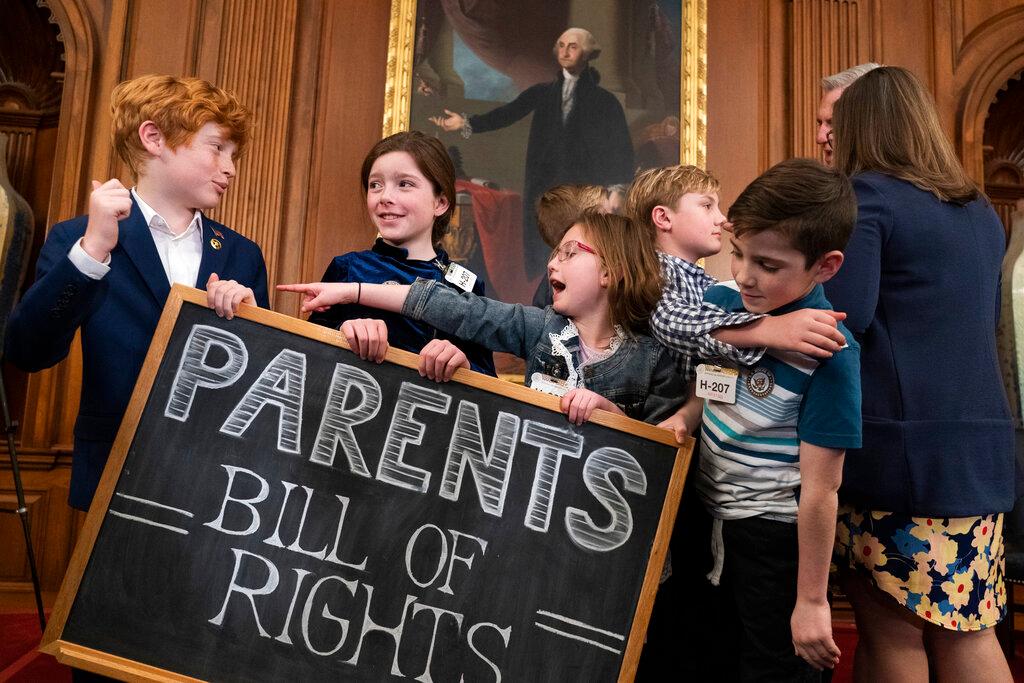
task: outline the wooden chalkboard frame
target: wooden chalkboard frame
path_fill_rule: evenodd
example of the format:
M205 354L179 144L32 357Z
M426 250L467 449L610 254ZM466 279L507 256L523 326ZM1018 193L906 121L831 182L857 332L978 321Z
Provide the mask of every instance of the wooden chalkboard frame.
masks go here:
M127 456L183 302L206 306L206 292L175 284L172 289L156 329L153 339L72 557L40 646L42 652L53 655L62 663L104 675L130 680L193 681L197 679L83 646L62 639L62 634ZM689 438L677 449L671 477L651 551L618 679L620 683L628 682L634 679L672 529L694 446L694 439ZM349 348L340 332L261 308L241 306L238 317L328 344ZM560 399L515 384L459 369L452 380L486 391L557 412ZM667 445L678 446L671 432L618 415L597 410L591 422ZM386 361L412 368L418 367L418 356L392 348L387 351Z

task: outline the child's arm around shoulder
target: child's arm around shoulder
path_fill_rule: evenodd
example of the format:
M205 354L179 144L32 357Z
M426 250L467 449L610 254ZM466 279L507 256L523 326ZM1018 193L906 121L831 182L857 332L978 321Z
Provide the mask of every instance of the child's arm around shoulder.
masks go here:
M837 330L837 323L846 317L845 313L824 309L803 309L777 316L768 315L748 324L735 327L724 327L716 330L709 336L727 348L741 348L762 347L780 351L792 351L819 358L827 358L840 349L843 342L842 333Z
M715 331L738 325L744 325L756 320L761 316L744 311L732 312L715 303L699 298L703 294L699 288L693 291L666 286L650 320L651 335L661 344L679 353L694 357L724 357L746 365L756 363L764 353L764 348L740 348L717 342L712 335Z
M846 342L843 333L837 329L838 323L846 317L844 313L822 309L803 309L777 316L763 315L739 325L718 327L702 339L701 353L706 357L720 356L749 365L761 357L746 362L735 350L766 349L799 352L813 357L828 358ZM705 292L703 307L729 310L743 309L742 299L733 284L716 284Z

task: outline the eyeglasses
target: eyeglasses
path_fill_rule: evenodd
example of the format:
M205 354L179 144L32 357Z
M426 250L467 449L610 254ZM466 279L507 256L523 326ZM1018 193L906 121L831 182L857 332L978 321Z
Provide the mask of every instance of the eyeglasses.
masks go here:
M596 250L584 243L577 240L571 240L554 249L550 258L553 259L557 258L557 262L564 262L576 255L580 250L592 254L597 255Z

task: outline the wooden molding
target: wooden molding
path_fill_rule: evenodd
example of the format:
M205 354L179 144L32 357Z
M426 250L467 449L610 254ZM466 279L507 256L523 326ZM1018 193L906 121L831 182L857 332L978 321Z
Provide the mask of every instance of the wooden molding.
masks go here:
M793 0L791 8L790 31L792 50L790 60L791 107L790 112L792 136L790 156L817 158L821 154L814 141L815 135L814 115L821 97L820 79L861 63L880 59L881 45L881 32L875 24L881 21L881 12L873 0Z
M707 146L707 0L684 0L682 9L681 60L680 76L681 80L680 99L681 114L680 149L680 163L706 168Z
M65 47L65 73L58 128L51 198L47 220L48 226L58 218L75 215L80 205L80 191L85 184L80 180L81 170L85 165L85 154L89 125L86 109L92 101L94 75L97 63L95 32L84 0L44 0L60 29L60 35Z
M416 0L392 0L387 57L387 72L385 86L385 100L382 133L383 137L408 129L411 109L411 98L413 55L415 35Z
M954 86L959 92L958 118L956 122L959 151L966 170L977 183L983 184L985 180L985 164L983 146L985 126L988 110L1000 88L1024 70L1024 42L1019 39L1024 32L1024 6L996 14L965 38L965 47L959 54L957 69L953 75Z
M1009 26L1019 25L1024 22L1024 5L1012 7L990 17L971 30L969 34L964 35L964 13L963 0L954 0L954 22L958 22L954 27L954 31L956 55L954 62L954 68L959 67L964 60L969 58L969 53L981 46L981 51L986 51L996 46L992 39L995 34L1001 33ZM1016 35L1020 35L1019 28Z
M254 112L254 123L248 151L238 164L238 174L246 190L229 192L221 205L212 215L264 247L264 255L271 282L276 280L279 252L271 246L279 244L285 203L287 144L291 113L298 16L297 0L222 0L215 9L220 21L220 30L216 41L206 40L201 46L217 50L215 83L233 93ZM200 63L211 58L199 54Z

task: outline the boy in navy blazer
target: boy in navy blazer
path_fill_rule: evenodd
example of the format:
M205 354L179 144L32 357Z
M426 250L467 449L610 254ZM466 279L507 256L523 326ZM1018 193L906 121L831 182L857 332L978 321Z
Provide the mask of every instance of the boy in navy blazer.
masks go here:
M114 147L138 181L129 191L116 179L94 183L87 214L52 226L37 262L36 279L10 317L5 346L7 359L27 372L53 367L67 355L76 332L81 330L83 357L81 400L76 422L69 503L75 508L88 509L172 283L177 282L207 289L209 305L221 316L231 318L241 303L268 307L266 266L259 246L201 213L217 206L235 175L234 161L248 143L250 112L231 94L200 79L150 75L120 83L112 93L112 122Z

